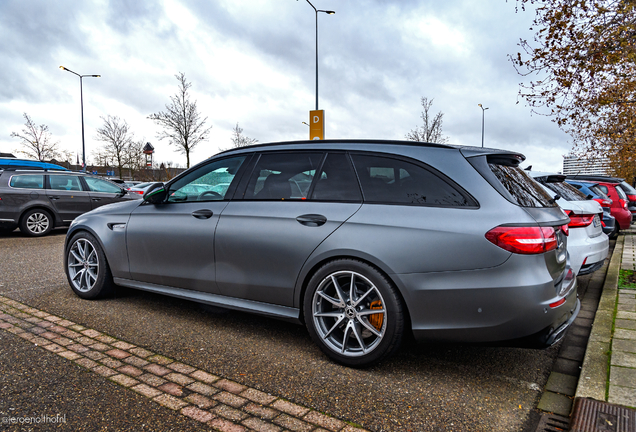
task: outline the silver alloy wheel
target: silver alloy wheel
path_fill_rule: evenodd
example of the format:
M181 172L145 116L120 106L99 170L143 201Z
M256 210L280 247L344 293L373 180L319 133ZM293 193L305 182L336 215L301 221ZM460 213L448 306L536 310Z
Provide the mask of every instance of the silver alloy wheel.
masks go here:
M76 289L81 292L88 292L94 287L98 276L99 268L99 260L97 252L93 244L85 238L80 238L75 241L69 250L67 267L71 281Z
M45 232L49 228L50 222L49 217L45 214L41 212L35 212L27 217L26 225L29 231L34 234L41 234Z
M335 352L348 357L357 357L368 354L378 346L384 337L387 326L387 315L384 300L379 290L369 279L358 273L351 271L337 271L324 278L316 290L313 297L313 319L315 328L319 336L328 347Z

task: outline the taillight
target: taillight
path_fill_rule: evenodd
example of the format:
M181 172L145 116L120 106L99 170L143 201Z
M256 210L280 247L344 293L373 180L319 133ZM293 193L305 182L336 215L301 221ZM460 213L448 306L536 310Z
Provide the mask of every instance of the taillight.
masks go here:
M562 227L561 225L561 230L564 234L565 236L569 236L569 229L568 225L563 225Z
M595 216L594 214L589 214L579 215L575 214L571 211L567 211L567 213L570 218L570 223L568 224L570 228L585 227L591 225Z
M129 191L135 193L142 195L143 195L144 191Z
M485 234L486 239L505 250L515 253L522 254L538 254L557 249L557 241L556 232L553 227L540 227L536 226L526 227L513 227L501 226L492 229Z
M636 201L636 195L634 195L628 194L627 197L629 201Z
M601 205L601 207L611 207L611 205L612 201L608 199L596 198L597 199L593 199Z
M628 209L627 202L625 200L621 199L619 199L619 203L620 207L625 208L623 209Z

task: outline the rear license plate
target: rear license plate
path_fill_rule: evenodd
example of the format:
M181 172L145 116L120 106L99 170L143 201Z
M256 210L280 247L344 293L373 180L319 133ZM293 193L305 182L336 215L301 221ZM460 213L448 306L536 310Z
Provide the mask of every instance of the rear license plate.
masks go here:
M598 227L600 224L600 219L598 215L595 215L593 219L593 225L594 227Z

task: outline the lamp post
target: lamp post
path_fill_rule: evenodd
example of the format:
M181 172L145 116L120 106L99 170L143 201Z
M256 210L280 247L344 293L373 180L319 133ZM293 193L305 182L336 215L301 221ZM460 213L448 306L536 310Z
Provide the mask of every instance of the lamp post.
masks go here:
M318 53L318 13L321 12L328 14L328 15L335 14L335 11L325 10L319 10L308 0L306 0L309 5L313 8L315 12L316 22L316 41L315 39L316 45L316 101L316 105L315 110L318 110Z
M82 171L86 172L85 151L84 125L83 114L83 90L82 81L83 77L100 77L100 75L81 75L63 66L59 68L74 74L80 78L80 90L81 112L81 117L82 139L82 152L83 156L82 163Z
M481 146L483 149L484 145L484 124L485 110L489 109L488 107L484 108L481 103L477 105L482 109L482 135Z

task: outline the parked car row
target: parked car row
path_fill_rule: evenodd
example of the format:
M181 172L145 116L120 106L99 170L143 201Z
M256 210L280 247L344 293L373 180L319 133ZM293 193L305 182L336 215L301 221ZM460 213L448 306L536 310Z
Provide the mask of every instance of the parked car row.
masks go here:
M571 218L559 207L553 197L518 166L525 156L505 150L393 141L335 141L324 140L255 145L223 152L193 167L167 183L155 183L148 188L142 200L121 202L77 216L66 233L64 265L70 286L79 297L90 299L106 296L118 285L283 319L305 325L316 344L331 359L347 366L362 367L381 361L397 349L406 331L420 340L511 344L532 347L548 347L559 340L580 311L575 273L567 256Z
M569 233L568 240L568 251L570 255L572 269L576 275L588 274L597 270L602 266L609 251L609 238L603 231L602 224L603 211L601 205L590 196L586 196L576 188L565 181L566 176L556 174L536 172L532 171L531 176L540 183L566 213L570 219L568 226Z

